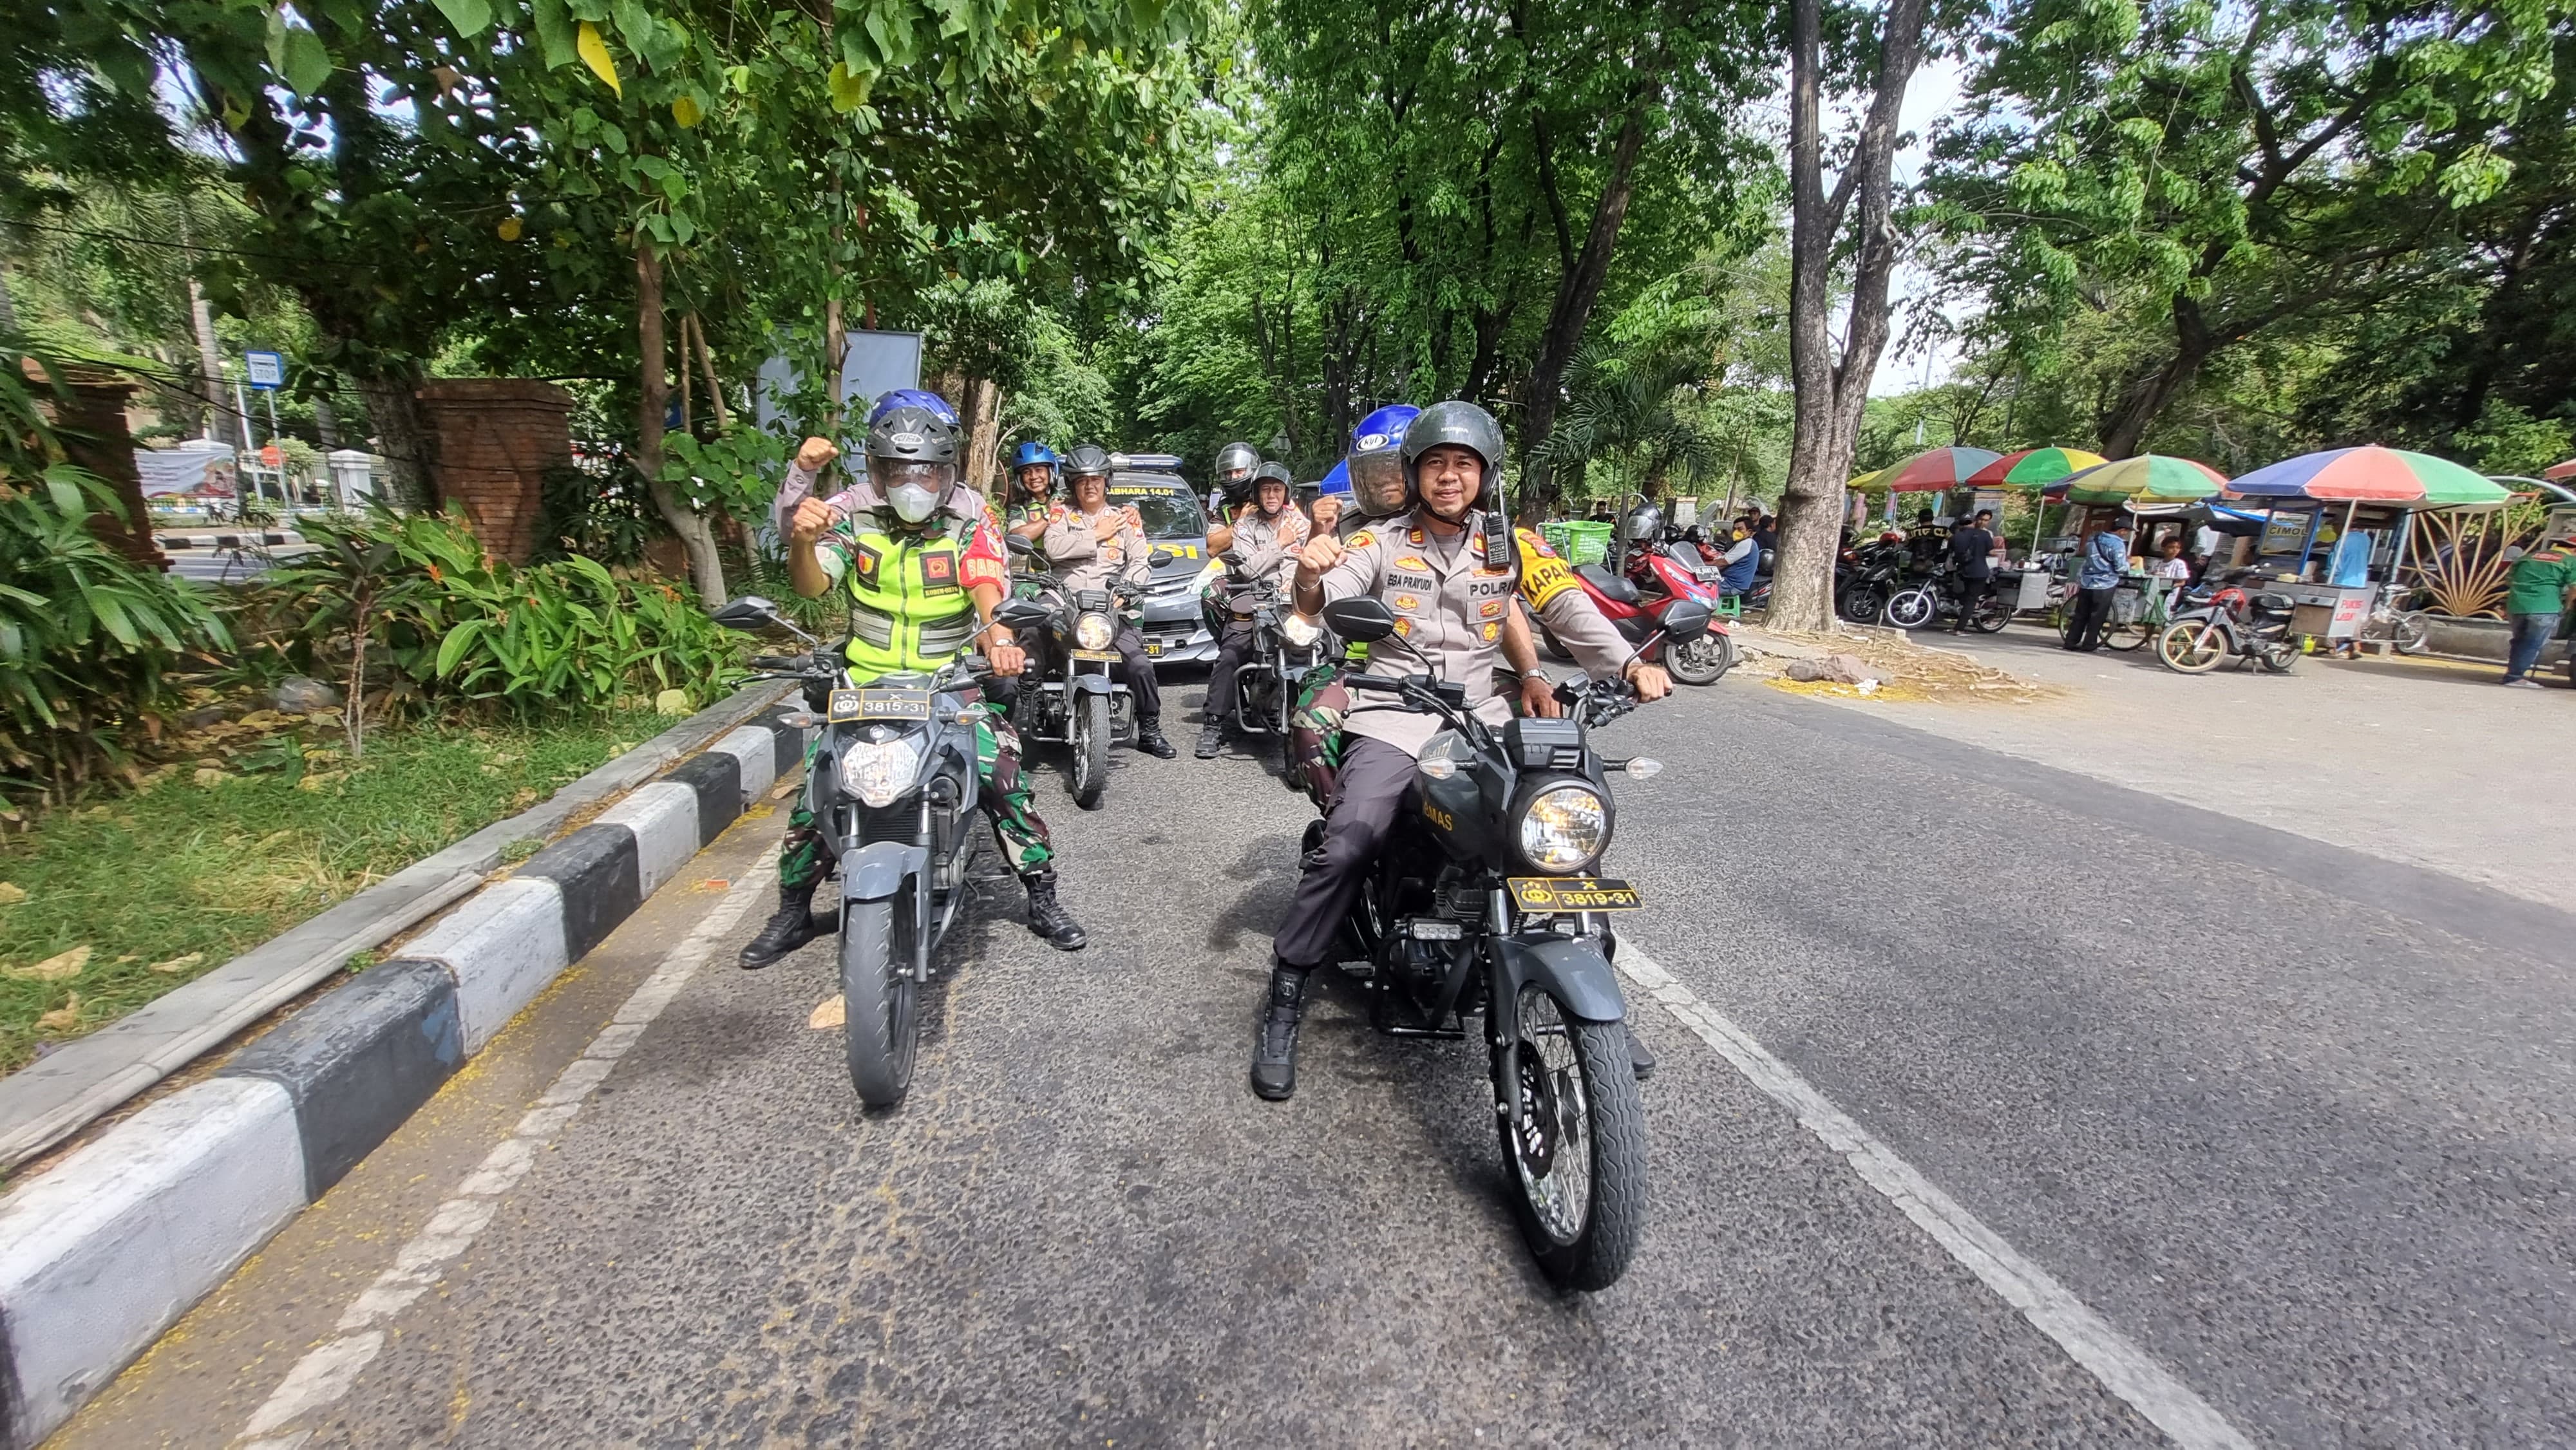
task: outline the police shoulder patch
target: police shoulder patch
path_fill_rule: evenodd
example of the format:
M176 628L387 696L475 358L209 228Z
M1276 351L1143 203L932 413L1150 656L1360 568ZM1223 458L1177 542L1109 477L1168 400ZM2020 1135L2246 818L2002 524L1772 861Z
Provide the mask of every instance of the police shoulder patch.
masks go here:
M1347 544L1350 549L1364 549L1373 546L1376 541L1373 532L1366 530L1362 530L1350 536Z

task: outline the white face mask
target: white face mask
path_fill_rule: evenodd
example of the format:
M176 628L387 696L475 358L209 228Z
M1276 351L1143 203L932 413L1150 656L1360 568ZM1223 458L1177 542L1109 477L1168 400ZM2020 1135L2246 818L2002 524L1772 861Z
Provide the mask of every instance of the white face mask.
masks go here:
M931 488L911 482L905 482L894 487L889 501L896 512L905 522L920 523L931 517L940 505L940 494Z

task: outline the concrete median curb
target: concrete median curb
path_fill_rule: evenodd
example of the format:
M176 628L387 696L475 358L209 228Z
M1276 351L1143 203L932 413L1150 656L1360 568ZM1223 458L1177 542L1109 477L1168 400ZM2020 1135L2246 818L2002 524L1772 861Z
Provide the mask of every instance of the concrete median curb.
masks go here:
M0 1201L0 1450L38 1444L275 1233L394 1132L537 994L608 935L801 760L806 736L776 709L709 742L704 751L481 889L387 962L368 968L248 1047L210 1077L152 1104Z

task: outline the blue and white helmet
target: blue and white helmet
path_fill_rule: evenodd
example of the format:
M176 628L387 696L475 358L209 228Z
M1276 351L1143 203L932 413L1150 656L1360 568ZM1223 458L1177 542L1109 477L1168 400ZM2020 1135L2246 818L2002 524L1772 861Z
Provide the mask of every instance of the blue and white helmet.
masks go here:
M1407 480L1402 458L1404 439L1421 410L1405 403L1380 407L1363 418L1353 431L1347 460L1354 505L1367 517L1386 517L1403 511L1407 504Z

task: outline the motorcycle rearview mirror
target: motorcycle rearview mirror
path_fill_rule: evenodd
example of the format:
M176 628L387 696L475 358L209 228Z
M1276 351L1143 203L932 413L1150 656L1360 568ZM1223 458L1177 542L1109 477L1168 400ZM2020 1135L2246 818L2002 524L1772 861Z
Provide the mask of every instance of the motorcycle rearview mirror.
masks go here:
M1028 599L1011 599L1000 604L994 611L994 620L1015 632L1027 629L1043 628L1051 620L1051 611L1037 601Z
M1322 615L1332 630L1346 640L1359 643L1375 643L1395 634L1395 617L1384 602L1369 596L1352 596L1326 603Z
M1015 555L1035 555L1040 551L1036 540L1023 535L1013 533L1005 535L1007 551Z
M737 596L711 613L710 620L725 628L750 631L768 627L777 621L776 607L771 601L756 595Z
M1706 604L1695 600L1682 600L1674 603L1667 608L1659 624L1670 643L1685 643L1707 632L1712 619L1712 612Z
M1157 567L1170 563L1182 557L1179 553L1165 548L1150 549L1147 558L1149 565Z

